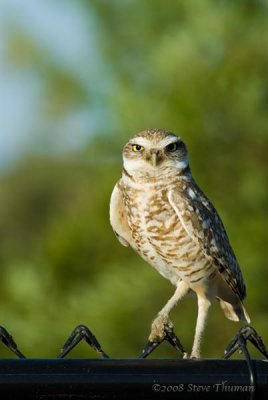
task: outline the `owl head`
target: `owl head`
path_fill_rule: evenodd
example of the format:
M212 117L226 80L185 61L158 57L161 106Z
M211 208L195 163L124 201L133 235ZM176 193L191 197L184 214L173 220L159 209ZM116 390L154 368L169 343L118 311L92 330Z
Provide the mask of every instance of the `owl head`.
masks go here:
M189 170L189 165L186 145L184 143L181 138L171 132L159 129L151 129L139 133L132 138L124 147L123 152L123 163L125 171L131 175L145 176L158 176L159 174L163 175L166 171L169 175L172 171L176 174Z

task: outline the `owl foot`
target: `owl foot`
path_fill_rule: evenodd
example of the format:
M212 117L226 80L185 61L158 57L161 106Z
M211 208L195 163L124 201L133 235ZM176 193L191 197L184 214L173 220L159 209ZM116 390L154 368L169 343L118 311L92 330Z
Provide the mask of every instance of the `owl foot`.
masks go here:
M200 359L200 354L197 354L191 353L192 354L187 356L189 357L184 357L192 360L194 360Z
M168 329L172 330L174 325L173 324L171 320L165 315L161 315L160 313L157 318L156 317L152 323L151 330L151 332L149 336L149 341L154 342L154 341L158 341L162 339L164 339L166 333L165 330Z
M188 356L183 347L179 339L175 334L173 328L173 323L165 316L159 315L153 322L151 331L148 342L142 351L142 353L139 358L145 358L157 348L163 341L167 341L176 349L182 354L183 358L187 358Z
M258 334L255 329L249 326L243 326L238 332L229 344L225 350L224 354L224 358L226 359L230 358L232 354L239 350L240 353L244 353L247 356L248 352L246 344L248 340L249 341L264 355L267 360L268 358L268 353L267 349L266 349L261 337Z

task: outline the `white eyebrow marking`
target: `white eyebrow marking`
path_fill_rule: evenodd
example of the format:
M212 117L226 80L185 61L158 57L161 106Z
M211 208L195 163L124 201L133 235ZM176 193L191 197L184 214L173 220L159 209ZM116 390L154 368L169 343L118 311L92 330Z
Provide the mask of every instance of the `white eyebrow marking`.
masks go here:
M159 141L156 146L160 148L164 147L172 143L175 143L181 140L180 137L174 136L169 136ZM130 143L133 144L137 144L145 147L149 145L150 147L152 144L152 140L149 140L143 137L136 137L132 139L131 139Z
M142 137L136 137L132 139L131 139L130 143L133 144L137 144L145 147L146 146L147 146L152 143L147 139Z
M181 138L179 137L170 137L172 136L165 138L160 141L159 144L160 145L164 147L172 143L180 142L181 140Z

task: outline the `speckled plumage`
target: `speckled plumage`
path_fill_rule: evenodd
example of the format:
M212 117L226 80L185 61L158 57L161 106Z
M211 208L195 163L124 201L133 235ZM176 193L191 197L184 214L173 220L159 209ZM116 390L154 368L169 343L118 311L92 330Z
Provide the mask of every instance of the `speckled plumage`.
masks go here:
M153 129L139 133L126 144L123 153L124 164L122 177L116 185L111 198L110 209L110 220L117 237L123 245L129 245L163 276L171 281L177 288L174 295L160 312L152 324L151 339L162 335L163 324L167 322L170 309L191 289L197 293L199 310L192 356L200 357L200 345L210 305L214 298L218 299L225 314L229 319L250 321L242 303L246 293L245 287L239 265L230 244L224 227L215 209L197 185L191 175L186 147L182 140L172 133L158 129ZM134 151L136 145L142 149Z

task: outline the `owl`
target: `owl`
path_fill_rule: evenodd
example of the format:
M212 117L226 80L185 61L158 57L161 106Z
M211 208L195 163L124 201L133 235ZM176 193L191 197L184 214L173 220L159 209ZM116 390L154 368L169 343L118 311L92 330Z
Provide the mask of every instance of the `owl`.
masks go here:
M200 359L202 339L210 307L214 299L217 299L226 317L234 321L245 321L249 323L250 319L242 302L246 295L246 290L241 271L221 219L212 204L197 185L191 173L186 145L181 138L171 132L159 129L151 129L142 132L130 139L123 149L123 167L122 176L113 189L110 202L110 222L119 242L124 246L130 246L147 262L175 286L175 292L158 314L152 323L149 341L154 342L163 338L166 326L173 326L168 316L173 307L189 292L195 292L197 297L198 313L192 350L190 357Z

